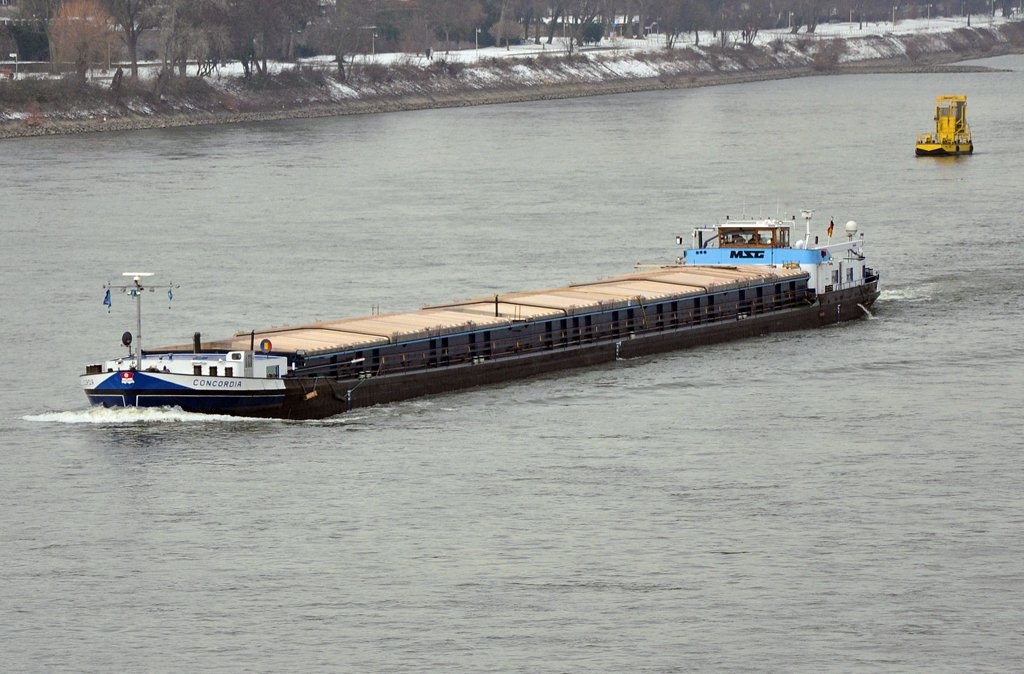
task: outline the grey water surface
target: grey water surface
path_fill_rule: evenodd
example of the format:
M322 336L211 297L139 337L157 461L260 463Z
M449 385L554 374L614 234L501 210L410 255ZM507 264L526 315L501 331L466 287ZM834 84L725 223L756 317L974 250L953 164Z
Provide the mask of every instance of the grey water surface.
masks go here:
M514 105L231 126L12 140L0 143L0 313L4 324L0 427L0 665L6 671L333 671L340 672L1015 671L1024 663L1024 423L1024 331L1022 205L1024 56L985 61L1009 72L838 76ZM124 271L153 271L179 287L170 308L161 292L146 296L144 339L152 345L320 318L405 310L453 299L590 280L679 255L673 238L725 216L791 214L814 207L816 228L857 220L884 288L871 319L815 331L770 336L363 410L321 422L246 421L162 412L89 411L75 379L87 363L115 355L135 313L122 295L107 313L101 286ZM914 134L930 128L935 95L966 93L977 153L960 159L914 158Z

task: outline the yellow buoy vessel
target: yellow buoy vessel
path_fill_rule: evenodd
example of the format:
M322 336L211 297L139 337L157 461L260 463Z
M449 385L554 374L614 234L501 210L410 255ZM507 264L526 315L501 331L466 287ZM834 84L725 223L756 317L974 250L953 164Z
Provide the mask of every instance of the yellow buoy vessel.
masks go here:
M966 95L943 95L936 98L935 131L917 134L916 156L952 156L973 153L974 148L970 130L966 120Z

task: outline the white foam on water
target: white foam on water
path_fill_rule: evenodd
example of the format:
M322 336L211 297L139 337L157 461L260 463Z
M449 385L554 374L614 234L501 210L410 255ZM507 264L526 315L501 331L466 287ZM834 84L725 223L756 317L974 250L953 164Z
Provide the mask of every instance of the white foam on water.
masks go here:
M54 412L35 415L27 415L21 418L26 421L50 423L83 424L123 424L180 423L271 422L276 420L270 419L258 419L225 415L192 413L173 407L131 407L115 408L93 407L85 410Z
M323 419L305 420L288 420L288 423L299 423L314 426L335 426L356 425L370 418L369 415L358 415L350 412L342 415L337 415Z
M879 296L879 300L890 301L919 302L923 302L932 300L932 295L929 291L929 287L924 286L896 289L882 289Z

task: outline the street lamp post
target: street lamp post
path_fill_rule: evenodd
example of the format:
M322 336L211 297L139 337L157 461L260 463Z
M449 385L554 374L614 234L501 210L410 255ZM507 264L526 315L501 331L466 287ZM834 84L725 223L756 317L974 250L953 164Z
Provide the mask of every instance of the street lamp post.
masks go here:
M478 26L475 30L475 46L476 60L479 60L479 37L481 30Z
M378 27L375 25L368 25L359 27L359 30L369 30L371 34L371 52L375 57L376 51L375 42L378 35L377 31ZM365 51L363 57L365 63ZM361 43L361 36L359 40ZM360 32L359 35L363 35Z

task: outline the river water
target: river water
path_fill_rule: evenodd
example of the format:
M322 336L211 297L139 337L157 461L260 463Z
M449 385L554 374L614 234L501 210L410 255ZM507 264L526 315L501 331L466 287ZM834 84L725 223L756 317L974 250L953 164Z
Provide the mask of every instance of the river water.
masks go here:
M1008 73L838 76L525 104L247 125L4 141L0 269L6 360L0 398L0 642L9 671L280 670L376 672L993 671L1017 669L1024 658L1024 556L1020 406L1024 401L1020 110L1024 108L1024 56L988 60ZM146 296L144 338L151 345L311 319L414 309L426 303L596 279L677 255L673 237L725 216L794 214L814 207L816 227L857 219L884 288L871 319L816 331L765 337L364 410L327 421L299 423L89 410L75 380L85 364L117 353L135 314L123 295L106 312L101 285L127 271L153 271L181 288ZM963 159L915 159L913 135L930 127L935 95L965 92L978 152Z

